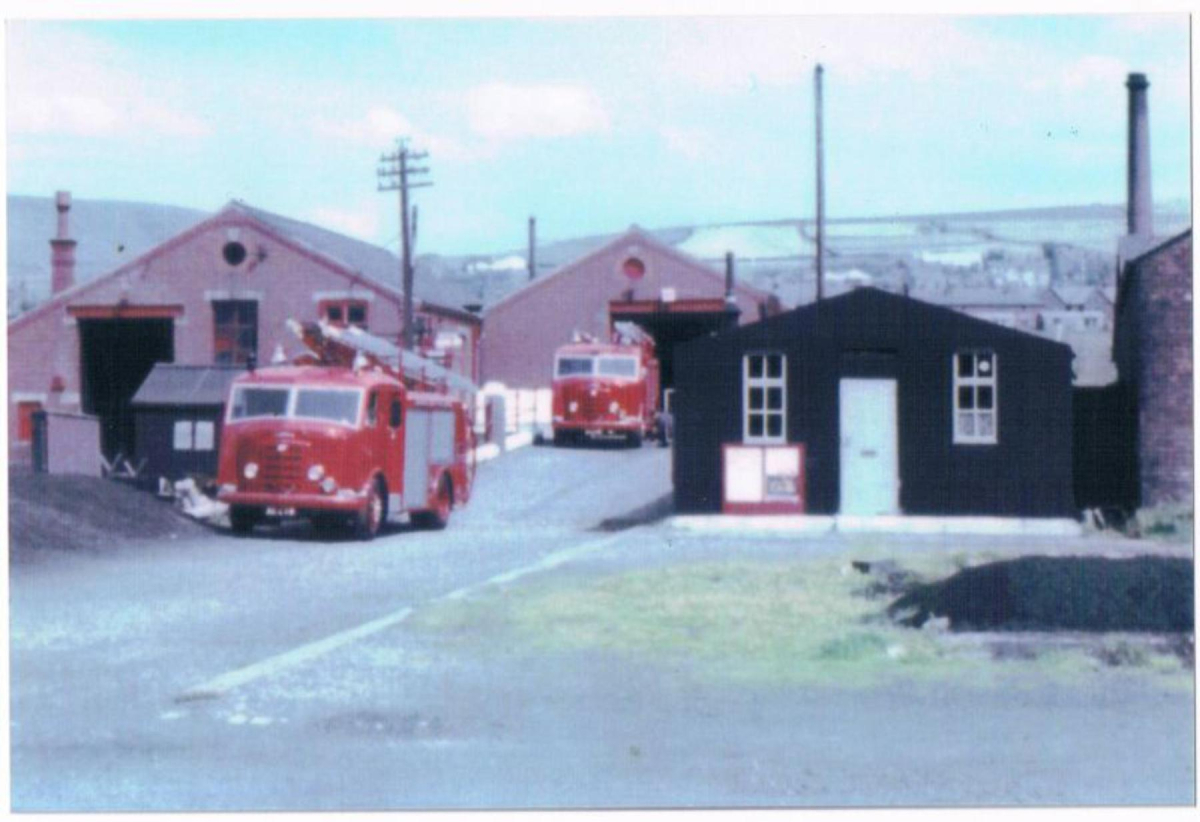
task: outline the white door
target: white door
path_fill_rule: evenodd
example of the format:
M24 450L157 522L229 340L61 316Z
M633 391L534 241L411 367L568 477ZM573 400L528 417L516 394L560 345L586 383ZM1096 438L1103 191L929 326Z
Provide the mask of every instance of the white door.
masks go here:
M840 513L867 516L899 513L898 437L897 426L897 389L895 379L841 379L839 389L840 415Z

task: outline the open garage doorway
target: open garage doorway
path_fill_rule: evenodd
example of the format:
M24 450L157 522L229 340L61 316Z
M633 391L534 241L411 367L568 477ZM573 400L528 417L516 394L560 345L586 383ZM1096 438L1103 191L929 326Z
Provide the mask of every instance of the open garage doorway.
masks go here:
M82 411L99 417L101 425L101 448L105 458L111 461L119 455L131 457L134 449L134 419L130 406L130 401L156 362L174 362L173 318L78 318L81 362L81 397Z
M656 300L623 300L609 302L609 328L614 328L618 322L632 322L650 334L654 341L660 368L660 392L667 392L674 388L674 349L677 345L716 331L737 325L740 312L736 307L719 298L715 299L681 299L668 302Z

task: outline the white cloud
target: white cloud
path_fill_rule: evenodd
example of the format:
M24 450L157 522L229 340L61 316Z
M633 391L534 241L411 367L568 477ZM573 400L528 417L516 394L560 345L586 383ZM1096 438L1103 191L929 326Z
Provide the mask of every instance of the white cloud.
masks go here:
M308 219L318 225L369 241L375 241L380 229L380 210L379 205L362 204L352 209L328 207L317 207L308 212Z
M924 80L948 65L960 69L982 63L995 51L988 42L968 33L950 17L832 17L800 16L770 19L756 18L711 19L690 21L688 26L673 32L662 60L669 71L708 90L729 91L757 85L781 86L810 81L814 64L821 61L846 80L878 79L880 75L900 73Z
M1119 88L1125 81L1130 68L1125 61L1105 55L1087 55L1066 66L1059 77L1059 84L1064 91L1075 93L1097 87L1108 90Z
M523 85L495 82L476 87L467 93L468 122L474 133L488 138L504 140L532 137L553 138L607 130L610 126L609 115L594 93L581 86L557 84Z
M691 161L696 161L713 153L714 141L711 135L699 129L670 126L664 126L659 129L659 133L669 150Z
M212 132L208 124L190 111L173 103L170 89L156 85L125 66L125 55L97 40L74 33L31 24L10 24L8 34L8 129L13 134L101 137L202 137Z
M318 133L343 141L380 148L390 146L396 138L410 136L414 133L412 125L407 117L390 107L379 105L370 108L362 117L352 120L340 120L320 119L313 125Z

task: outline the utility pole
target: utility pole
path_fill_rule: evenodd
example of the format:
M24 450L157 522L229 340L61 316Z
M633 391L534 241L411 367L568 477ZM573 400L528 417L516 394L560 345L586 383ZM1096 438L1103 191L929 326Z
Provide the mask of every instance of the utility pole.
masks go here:
M528 277L529 281L533 281L536 277L536 218L531 215L528 219L528 249L527 253L528 271Z
M408 149L407 137L396 140L396 149L392 152L381 155L377 172L378 191L399 191L402 248L401 275L404 300L403 335L403 349L411 351L414 347L413 286L412 243L414 238L410 230L410 219L408 202L410 189L432 186L430 181L413 182L409 177L428 173L428 166L418 167L411 164L428 158L428 152L413 152Z
M823 152L823 131L822 122L823 110L822 85L823 67L817 63L814 75L815 97L816 161L816 300L821 301L823 296L824 260L824 175Z

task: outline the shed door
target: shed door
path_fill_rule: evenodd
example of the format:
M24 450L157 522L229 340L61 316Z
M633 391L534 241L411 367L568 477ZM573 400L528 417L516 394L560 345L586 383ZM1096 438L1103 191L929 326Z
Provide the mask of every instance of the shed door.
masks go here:
M888 379L842 379L839 388L841 446L840 451L840 513L845 514L871 516L899 513L899 498L897 412L897 396L896 381Z

